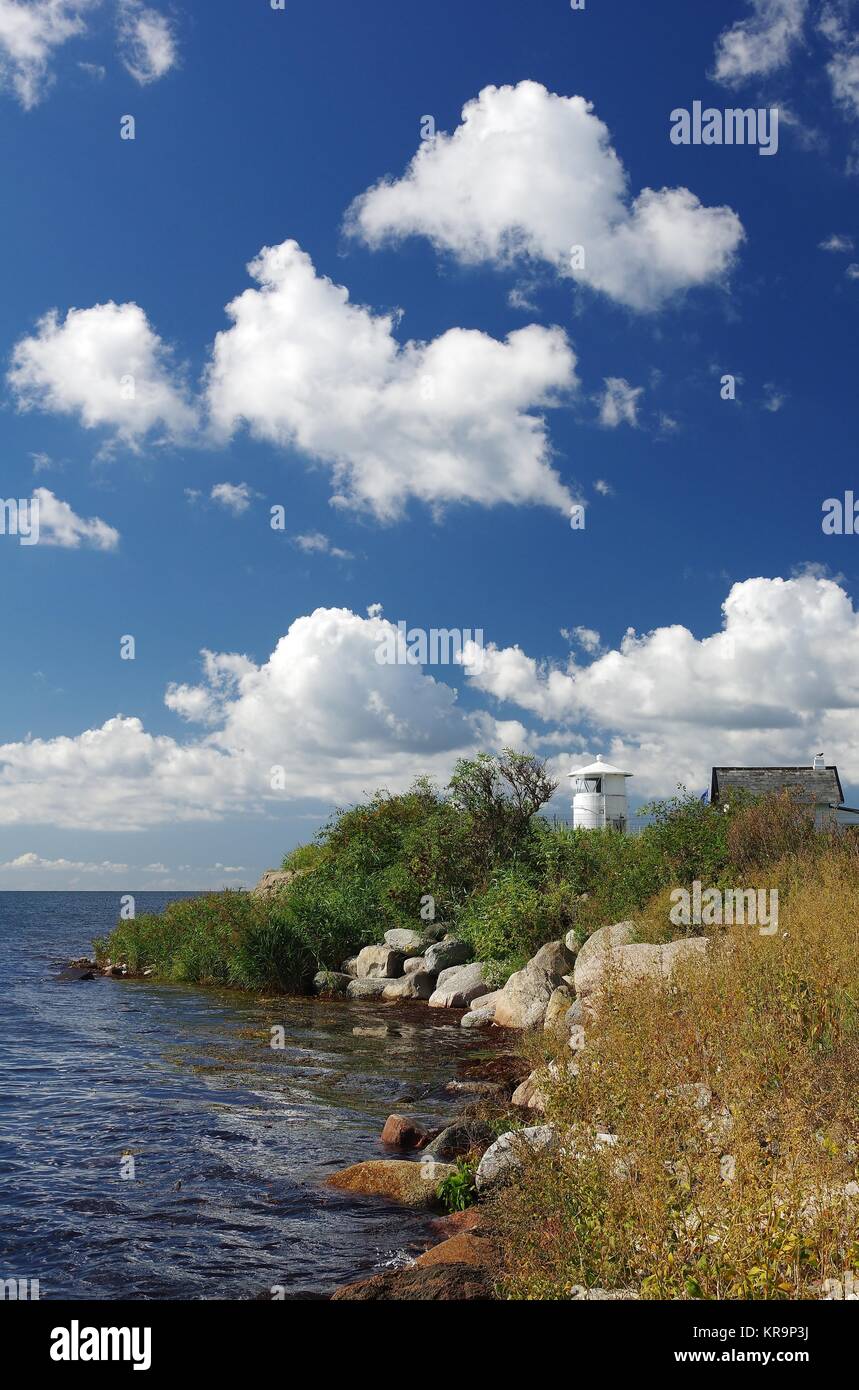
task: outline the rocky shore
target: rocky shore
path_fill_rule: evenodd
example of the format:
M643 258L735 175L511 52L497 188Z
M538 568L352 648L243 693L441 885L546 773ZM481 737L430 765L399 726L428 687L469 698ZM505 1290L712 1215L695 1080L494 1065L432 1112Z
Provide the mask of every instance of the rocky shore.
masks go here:
M389 1271L337 1290L334 1299L382 1301L441 1299L492 1299L499 1274L498 1257L484 1219L485 1205L527 1160L529 1153L559 1148L562 1137L553 1125L527 1123L530 1114L545 1108L543 1089L555 1064L529 1072L516 1053L499 1055L494 1074L448 1084L462 1107L440 1133L428 1134L409 1116L390 1114L380 1136L384 1144L413 1156L356 1163L328 1179L331 1187L416 1207L440 1207L440 1185L458 1172L457 1160L467 1159L474 1172L473 1206L433 1224L439 1240L405 1268ZM699 958L709 945L705 938L690 938L663 947L634 943L635 925L626 921L599 929L581 948L572 932L562 941L549 942L499 988L492 988L492 965L469 960L470 950L441 924L418 930L395 929L342 964L340 971L319 971L312 984L317 994L390 1002L421 999L430 1007L459 1011L461 1027L499 1030L550 1030L565 1038L571 1054L567 1065L574 1074L586 1040L585 1024L594 1011L607 974L634 979L668 976L682 959ZM574 1289L571 1298L637 1298L633 1290ZM597 1135L593 1141L603 1146L613 1143L613 1135Z
M581 947L574 933L543 945L524 967L499 984L495 963L471 960L471 949L442 923L388 930L380 942L366 946L337 969L317 971L311 986L317 996L389 1004L423 1002L429 1008L451 1010L463 1028L490 1030L499 1051L448 1084L453 1109L447 1126L429 1133L408 1115L390 1114L379 1138L393 1156L353 1164L326 1179L330 1186L340 1191L440 1213L431 1226L436 1240L410 1264L337 1289L332 1298L353 1301L493 1299L501 1271L486 1219L487 1204L536 1151L570 1151L571 1135L539 1120L545 1109L545 1085L563 1064L574 1074L607 977L633 981L668 977L681 960L702 958L710 946L707 938L688 938L663 946L635 943L635 924L626 921L598 929ZM568 1059L529 1071L515 1045L523 1032L552 1030ZM124 961L73 962L80 979L131 974ZM444 1216L443 1185L449 1178L470 1183L464 1209ZM254 892L270 894L287 888L292 875L269 870ZM574 1290L571 1298L637 1298L633 1290ZM613 1135L595 1135L586 1142L604 1147L617 1142ZM505 1049L500 1037L506 1032L512 1047Z

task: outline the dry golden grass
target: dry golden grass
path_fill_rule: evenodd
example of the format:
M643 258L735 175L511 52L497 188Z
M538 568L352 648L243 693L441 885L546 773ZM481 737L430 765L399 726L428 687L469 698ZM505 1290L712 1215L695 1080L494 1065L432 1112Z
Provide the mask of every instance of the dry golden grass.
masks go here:
M781 889L778 936L761 936L755 927L735 927L718 936L708 966L686 966L669 987L610 988L598 1023L590 1027L578 1077L567 1074L568 1048L555 1043L562 1079L550 1085L547 1118L566 1133L565 1154L529 1162L518 1184L493 1205L491 1219L507 1272L502 1289L510 1297L564 1298L572 1285L635 1289L645 1297L726 1299L814 1297L821 1281L859 1270L859 1199L843 1192L859 1175L859 875L853 850L820 844L809 855L743 881ZM644 915L647 939L664 939L668 896L662 894ZM591 1138L600 1131L617 1135L616 1145L591 1152Z

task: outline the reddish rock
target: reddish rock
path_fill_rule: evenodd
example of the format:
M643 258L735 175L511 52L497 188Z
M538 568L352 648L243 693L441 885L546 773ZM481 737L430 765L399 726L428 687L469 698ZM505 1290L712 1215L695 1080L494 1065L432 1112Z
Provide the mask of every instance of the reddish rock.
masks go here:
M338 1289L331 1298L336 1301L491 1301L493 1297L492 1281L486 1270L464 1263L440 1263L429 1266L412 1265L406 1268L393 1270Z
M426 1267L442 1264L462 1264L489 1271L494 1267L494 1252L492 1244L488 1239L473 1232L466 1231L454 1235L434 1246L418 1257L414 1264L420 1267Z
M443 1240L460 1233L475 1230L479 1227L481 1218L480 1209L476 1206L472 1206L463 1211L455 1212L445 1216L433 1219L430 1223L431 1230Z
M405 1149L419 1149L428 1142L428 1136L424 1130L414 1122L398 1114L391 1114L386 1121L380 1136L382 1142L387 1145Z
M438 1207L440 1203L437 1193L438 1184L445 1178L457 1172L455 1166L427 1159L420 1162L401 1160L374 1160L357 1163L325 1179L328 1185L361 1195L378 1196L414 1207Z

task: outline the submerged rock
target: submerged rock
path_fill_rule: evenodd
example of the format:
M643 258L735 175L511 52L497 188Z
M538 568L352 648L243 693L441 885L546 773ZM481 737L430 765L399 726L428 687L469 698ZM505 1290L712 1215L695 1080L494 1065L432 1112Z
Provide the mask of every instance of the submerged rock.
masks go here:
M319 995L345 995L352 978L348 973L322 970L316 973L313 980L313 991Z
M380 1196L413 1207L437 1207L441 1205L437 1195L437 1187L442 1180L456 1171L455 1166L425 1158L421 1163L404 1160L371 1160L355 1164L328 1177L327 1184L338 1189L362 1195Z
M373 998L380 999L384 993L385 988L395 981L382 977L350 979L347 989L348 996L353 999L366 999Z

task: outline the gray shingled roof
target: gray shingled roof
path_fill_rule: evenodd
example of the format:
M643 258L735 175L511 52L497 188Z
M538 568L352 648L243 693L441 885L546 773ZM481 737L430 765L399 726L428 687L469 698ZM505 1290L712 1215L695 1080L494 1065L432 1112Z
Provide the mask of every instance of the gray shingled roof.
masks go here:
M822 771L816 772L810 767L713 767L711 783L711 802L724 801L730 792L743 791L755 796L777 794L786 789L798 795L802 801L814 804L832 803L841 804L844 798L836 766L828 766Z

